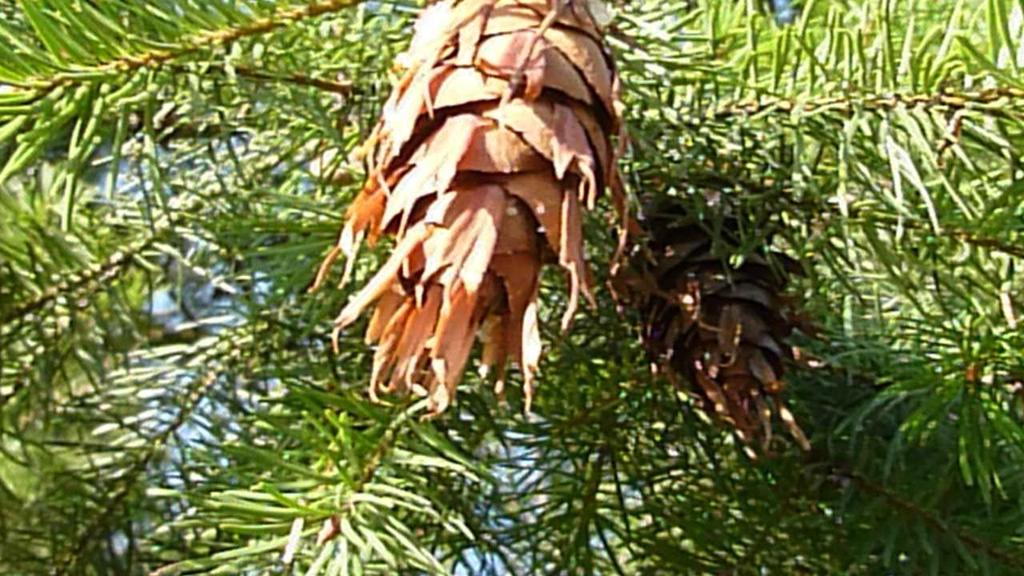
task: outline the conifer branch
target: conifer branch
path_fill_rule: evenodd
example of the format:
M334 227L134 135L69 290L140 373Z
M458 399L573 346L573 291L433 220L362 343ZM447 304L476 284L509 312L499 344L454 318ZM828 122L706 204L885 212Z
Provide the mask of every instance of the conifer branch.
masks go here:
M353 489L357 492L371 482L390 451L394 446L399 433L417 410L418 405L414 405L404 410L388 424L381 437L363 467L362 472Z
M236 76L259 82L269 82L295 85L316 88L322 91L343 96L351 94L354 85L348 81L335 81L319 78L296 72L292 73L269 73L247 66L236 65L233 72ZM194 72L184 66L174 65L168 65L165 69L177 74L189 74Z
M791 194L792 188L788 182L778 186L772 181L760 182L711 170L703 170L686 175L686 182L700 188L710 188L733 187L760 195L769 194L778 195L777 200L805 214L812 215L835 214L835 205L815 202L809 199L797 199ZM941 229L939 236L945 239L963 243L1003 253L1007 255L1024 258L1024 246L1014 242L982 235L974 231L947 226ZM855 207L850 207L846 217L853 219L869 216L875 222L892 220L890 216L876 212L867 215ZM933 234L936 232L926 223L922 223L912 220L903 220L903 227Z
M158 233L148 236L126 250L114 252L102 262L89 267L79 272L73 273L47 288L34 298L17 305L0 315L0 324L5 324L38 311L60 296L86 297L113 281L132 267L132 263L136 257L159 240L162 234Z
M44 290L32 299L16 305L0 314L0 325L4 325L38 311L59 297L87 297L106 286L133 268L139 256L174 230L184 216L194 213L198 206L198 200L188 201L171 216L163 215L153 224L151 233L128 247L110 254L104 261L70 274Z
M217 381L218 377L226 372L230 365L238 361L241 357L242 348L235 346L228 334L200 353L204 358L214 352L224 351L224 344L228 345L226 356L214 361L214 366L199 377L194 380L195 384L181 403L181 407L173 421L157 436L149 440L146 452L118 481L120 488L104 504L101 511L81 532L74 545L64 556L55 562L54 576L65 576L74 574L79 562L97 540L107 536L111 526L125 502L135 489L137 480L146 474L154 460L161 456L174 434L188 423L193 413Z
M425 404L421 402L407 407L389 422L364 464L359 475L349 489L351 493L361 492L367 485L371 483L383 464L389 453L395 446L399 434L411 417ZM342 515L351 508L346 507L344 511L336 513L326 518L325 523L318 536L317 545L323 545L339 535ZM160 576L166 574L174 573L182 567L182 562L167 565L152 572L152 576Z
M919 518L935 531L947 534L957 539L974 552L980 552L1008 566L1024 570L1024 561L1014 554L976 536L945 521L932 512L925 509L888 489L884 486L870 480L855 472L849 470L835 473L836 478L840 480L844 479L849 481L851 485L862 491L872 495L881 497L894 507L912 516Z
M38 98L59 87L80 82L83 72L104 73L122 73L149 67L157 67L206 48L227 45L245 38L268 33L290 24L346 9L359 3L363 0L325 0L289 9L237 27L202 32L182 41L180 46L172 49L158 49L135 54L125 55L89 69L64 72L45 78L39 78L17 83L18 88L35 90Z
M834 96L814 97L804 100L794 98L772 97L727 101L708 110L703 116L717 120L723 120L744 116L755 116L770 112L785 114L812 114L826 110L846 114L852 113L858 109L880 112L901 108L943 108L949 110L958 110L984 107L987 113L1002 116L1013 116L1011 110L1024 105L1024 89L1003 86L979 91L956 92L950 91L932 94L923 93L853 94L846 96ZM1010 108L994 106L1004 101L1015 106Z

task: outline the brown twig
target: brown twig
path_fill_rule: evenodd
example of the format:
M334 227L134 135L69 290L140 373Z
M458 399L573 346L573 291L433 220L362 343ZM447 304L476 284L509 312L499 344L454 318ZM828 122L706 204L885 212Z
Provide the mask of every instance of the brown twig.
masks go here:
M235 71L238 76L260 81L283 82L312 87L325 91L341 95L347 95L352 92L353 84L349 82L338 82L315 78L298 73L292 73L279 75L272 74L241 66L236 66Z

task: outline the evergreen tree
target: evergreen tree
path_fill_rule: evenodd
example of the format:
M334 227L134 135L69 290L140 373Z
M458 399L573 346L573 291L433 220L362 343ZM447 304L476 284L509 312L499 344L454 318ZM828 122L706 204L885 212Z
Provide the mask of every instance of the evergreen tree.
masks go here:
M496 395L475 351L446 412L415 394L368 396L375 349L363 341L367 317L331 337L335 316L384 265L397 244L388 238L319 278L325 288L310 292L346 212L364 188L374 129L392 89L421 52L407 51L422 3L400 0L17 0L0 6L0 573L77 575L200 574L1022 574L1024 570L1024 265L1024 10L1008 0L804 0L642 0L587 3L621 80L624 152L618 163L630 206L630 252L617 258L622 220L608 193L580 217L596 305L580 306L567 333L560 323L574 301L555 253L537 288L540 355L530 413L524 412L523 370L508 370L505 397ZM760 344L777 383L758 366L731 405L758 413L753 389L782 397L809 446L778 428L771 443L744 444L691 373L692 364L740 346L747 327L714 341L722 314L700 326L700 350L670 339L688 363L659 362L648 310L633 295L637 270L677 267L662 247L699 241L679 270L696 270L702 302L742 302L742 317L774 322L785 308L785 327ZM606 108L593 104L604 134L616 131ZM670 302L686 297L661 285Z

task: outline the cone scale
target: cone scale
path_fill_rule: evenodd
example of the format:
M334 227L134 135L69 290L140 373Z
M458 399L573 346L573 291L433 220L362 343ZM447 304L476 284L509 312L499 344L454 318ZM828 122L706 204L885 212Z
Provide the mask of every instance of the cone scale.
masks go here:
M583 248L582 215L608 189L620 209L624 208L612 139L621 130L617 77L588 4L579 0L468 0L432 5L421 15L413 43L403 59L408 69L395 88L367 145L369 179L349 210L336 248L329 255L317 281L340 254L348 258L347 277L360 242L392 237L395 244L387 261L337 316L334 336L372 308L365 341L376 346L369 394L411 391L428 398L431 412L438 413L450 406L478 336L483 344L481 365L495 368L498 393L503 390L506 364L514 360L522 372L528 410L542 349L538 321L538 296L541 267L552 262L565 272L569 303L561 324L567 329L581 297L594 302Z

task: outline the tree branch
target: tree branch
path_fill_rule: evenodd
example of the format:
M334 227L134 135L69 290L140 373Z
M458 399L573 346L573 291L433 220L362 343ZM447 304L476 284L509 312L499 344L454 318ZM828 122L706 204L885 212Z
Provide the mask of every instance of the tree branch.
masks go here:
M933 530L947 534L959 540L973 551L982 553L1008 566L1024 569L1024 561L1014 554L959 528L950 525L931 511L922 508L916 504L891 491L884 486L874 482L852 471L834 472L837 478L846 480L857 489L870 494L881 497L894 507L908 514L919 518Z
M331 81L312 77L298 73L294 73L281 75L266 73L246 67L236 66L235 71L237 75L254 80L290 83L303 86L307 86L316 88L320 90L342 95L347 95L352 92L353 84L347 81L343 82Z
M291 23L339 11L357 4L363 0L328 0L321 2L314 2L259 19L239 27L204 32L183 40L180 47L175 49L153 50L137 54L126 55L92 68L93 72L121 73L147 67L156 67L208 47L230 44L243 38L268 33ZM60 73L50 77L24 83L24 87L45 94L61 86L81 81L82 70Z
M228 365L240 359L242 349L234 344L233 339L228 336L224 336L198 355L202 357L221 348L223 344L228 343L227 355L194 381L194 385L182 403L182 407L173 421L156 437L149 440L149 449L120 479L121 488L105 503L103 509L86 527L70 550L55 562L53 576L66 576L77 573L75 569L82 558L97 541L107 536L111 523L136 486L136 480L145 474L155 459L162 454L172 436L189 421L196 408L216 382L219 375L227 371Z
M719 120L729 119L738 116L751 116L768 112L812 114L826 109L849 113L859 108L877 111L886 111L898 108L940 107L952 110L968 109L983 106L991 106L985 111L1003 116L1009 115L1006 108L992 106L1004 100L1008 100L1018 105L1024 105L1024 90L1012 87L999 87L978 91L957 93L945 92L934 94L909 93L869 94L820 97L802 101L791 98L772 97L729 101L708 111L703 117Z
M772 182L762 183L709 170L688 174L684 181L695 186L713 188L731 187L738 188L758 194L780 194L781 202L808 215L836 214L836 207L827 203L816 203L811 200L795 198L789 186L783 182L777 189ZM944 227L938 235L948 240L952 240L1003 253L1007 255L1024 258L1024 247L995 238L980 235L972 231L959 228ZM934 230L929 225L911 220L904 220L904 227L935 234ZM852 220L861 216L861 211L851 207L848 217ZM870 216L875 222L885 217L876 212Z
M165 230L161 230L125 250L115 252L104 261L79 272L71 274L56 284L50 286L34 298L16 305L0 315L0 325L6 325L10 322L38 311L61 295L74 294L81 296L87 296L107 283L116 279L129 268L134 258L158 241Z

